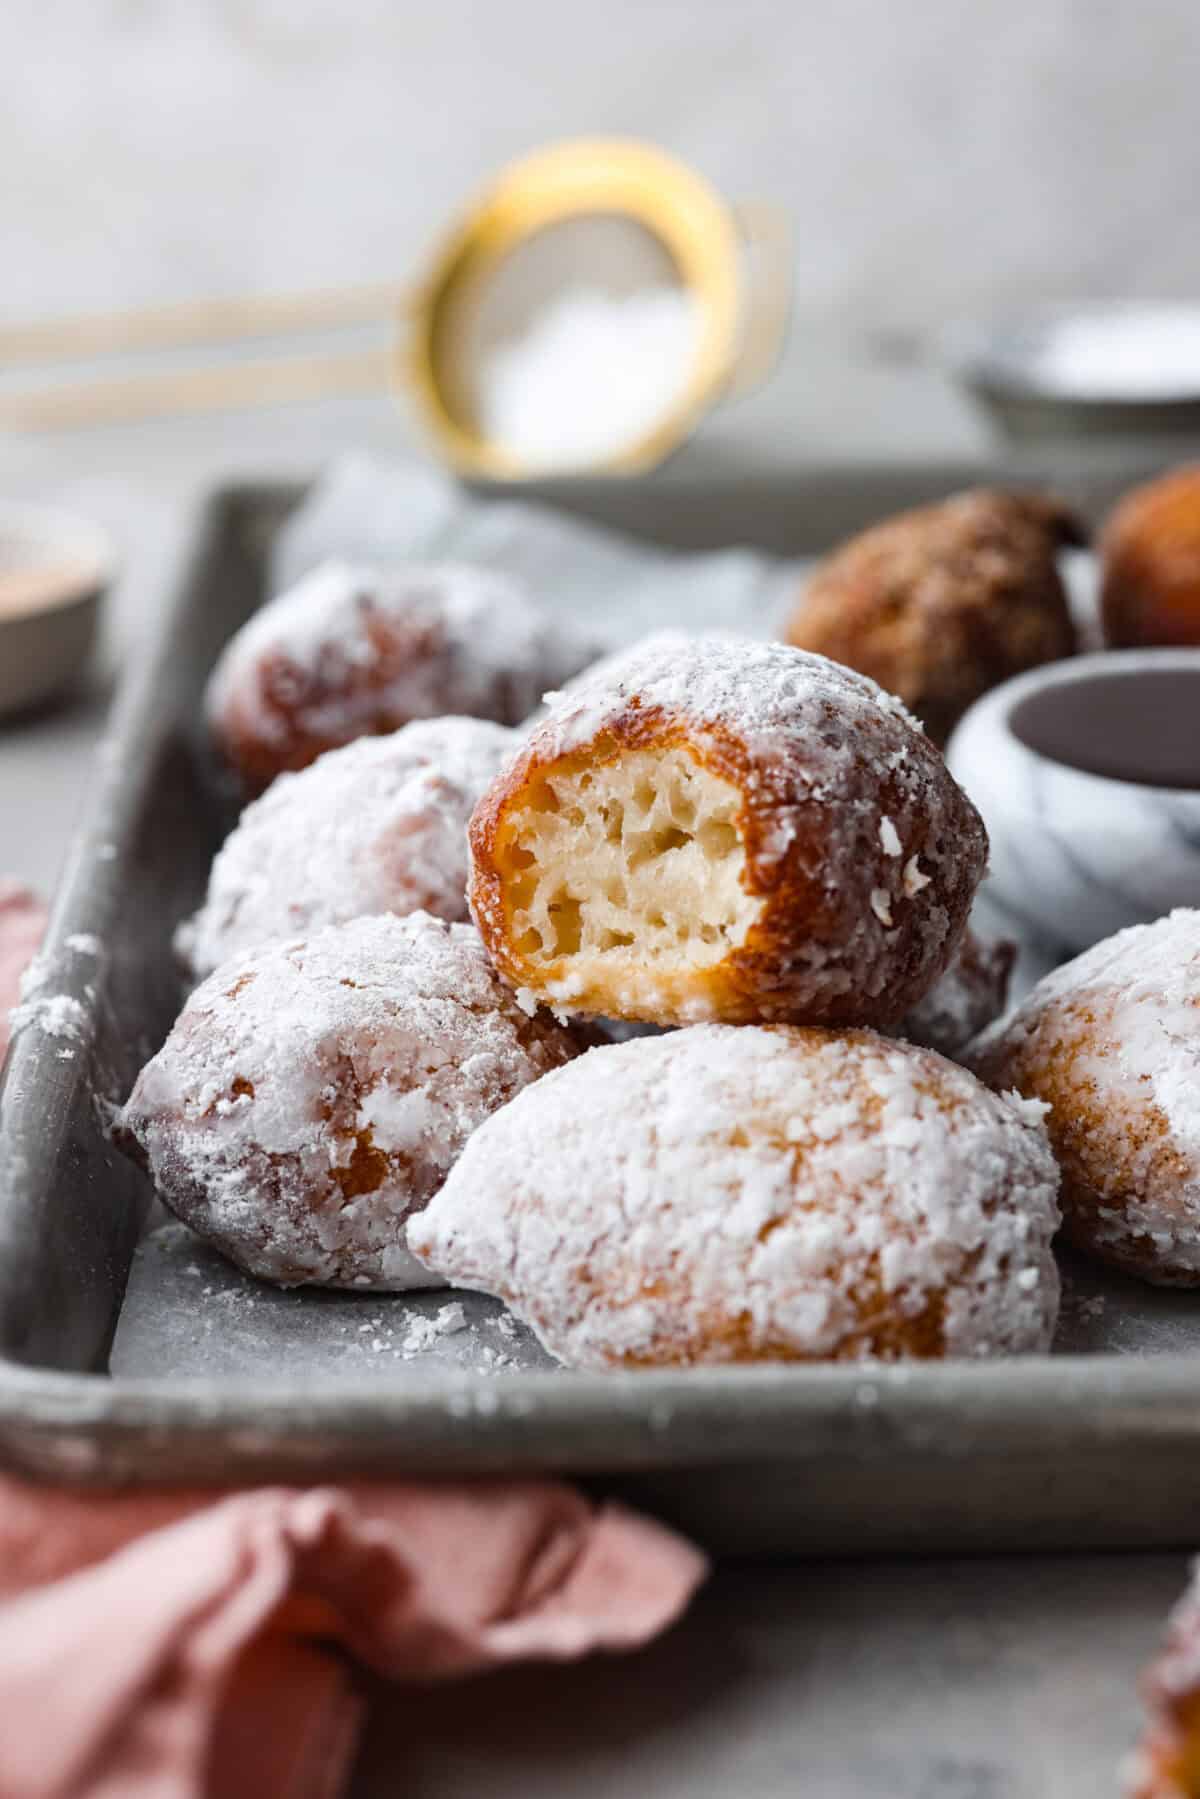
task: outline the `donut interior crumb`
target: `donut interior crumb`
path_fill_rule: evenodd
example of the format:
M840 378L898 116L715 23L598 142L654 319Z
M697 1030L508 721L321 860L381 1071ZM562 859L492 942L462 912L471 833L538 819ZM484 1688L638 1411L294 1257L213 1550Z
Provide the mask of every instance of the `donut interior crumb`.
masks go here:
M705 768L682 748L630 751L607 763L549 773L534 786L527 804L512 812L507 854L512 902L511 932L521 958L573 992L585 990L597 974L635 986L647 976L712 966L743 943L763 904L741 884L746 858L738 820L744 801L738 788Z

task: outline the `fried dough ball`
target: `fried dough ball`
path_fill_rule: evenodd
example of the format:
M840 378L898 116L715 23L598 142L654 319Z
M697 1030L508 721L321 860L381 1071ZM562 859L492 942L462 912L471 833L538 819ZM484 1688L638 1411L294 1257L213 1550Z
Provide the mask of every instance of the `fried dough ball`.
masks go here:
M592 661L598 648L574 628L553 619L535 607L521 587L496 572L452 563L382 569L330 563L312 573L257 612L227 645L210 679L205 705L215 742L250 792L263 789L281 772L304 768L324 752L362 736L389 733L415 719L458 714L514 725L529 715L546 689L557 687Z
M1194 1563L1189 1587L1169 1617L1166 1643L1142 1679L1142 1695L1149 1715L1147 1726L1134 1757L1127 1790L1129 1799L1200 1799L1200 1563Z
M431 1284L404 1248L403 1222L435 1193L472 1130L523 1087L569 1059L579 1047L570 1032L543 1015L530 1019L494 975L475 930L419 914L363 918L233 959L194 992L161 1051L141 1072L121 1119L120 1136L148 1167L162 1201L183 1221L245 1271L273 1282L384 1289Z
M471 822L471 908L497 967L512 984L566 1011L651 1022L820 1022L894 1027L944 970L956 947L987 856L985 827L937 752L897 700L851 670L780 644L663 633L562 698L481 800Z
M947 970L904 1019L901 1034L910 1041L935 1050L953 1060L959 1059L969 1043L1005 1011L1011 971L1016 957L1016 945L1005 938L986 943L968 927Z
M1101 541L1102 567L1101 608L1106 639L1113 647L1200 646L1200 463L1177 469L1130 492L1116 508L1106 524Z
M204 906L176 933L176 951L194 979L202 979L230 957L266 943L370 914L425 911L450 921L465 921L468 862L466 828L472 809L518 740L514 732L489 722L464 717L417 721L388 736L363 739L322 756L306 770L281 776L264 795L247 807L213 864Z
M991 1094L967 1072L929 1051L863 1031L713 1025L593 1050L521 1095L479 1129L443 1189L409 1227L409 1244L419 1258L453 1285L495 1293L529 1324L549 1351L570 1366L596 1370L754 1362L971 1357L1045 1350L1057 1315L1058 1279L1049 1243L1057 1223L1057 1172L1035 1107Z
M988 1031L970 1048L969 1063L992 1087L1011 1088L1049 1103L1048 1131L1062 1170L1063 1234L1083 1251L1157 1285L1200 1286L1200 911L1179 909L1163 919L1119 932L1043 978L1014 1012Z
M1054 554L1060 546L1083 542L1081 528L1061 503L1045 496L978 489L889 519L858 535L820 563L811 576L784 632L789 641L864 672L904 700L936 742L943 745L963 712L989 689L1019 672L1072 654L1077 640Z

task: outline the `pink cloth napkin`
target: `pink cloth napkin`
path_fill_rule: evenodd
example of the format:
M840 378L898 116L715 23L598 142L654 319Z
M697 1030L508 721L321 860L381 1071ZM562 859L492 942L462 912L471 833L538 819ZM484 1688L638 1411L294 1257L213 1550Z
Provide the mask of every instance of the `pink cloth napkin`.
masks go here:
M43 903L30 891L11 879L0 876L0 1063L6 1054L9 1038L9 1013L18 1002L20 977L39 947L44 931L47 914Z
M349 1658L393 1680L445 1678L525 1658L558 1660L641 1645L678 1616L707 1570L701 1553L663 1527L611 1504L594 1507L575 1490L557 1483L400 1484L301 1491L279 1488L228 1494L95 1495L41 1488L0 1476L0 1794L6 1799L334 1799L348 1778L363 1713Z

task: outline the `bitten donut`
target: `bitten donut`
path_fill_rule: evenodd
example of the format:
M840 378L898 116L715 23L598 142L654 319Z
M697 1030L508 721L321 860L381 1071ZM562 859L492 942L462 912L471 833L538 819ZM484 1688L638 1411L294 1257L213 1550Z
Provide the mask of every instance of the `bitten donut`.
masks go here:
M249 805L213 864L204 905L176 934L176 951L193 978L201 979L230 957L269 942L369 914L423 910L450 921L466 921L467 829L470 812L518 740L511 730L480 719L442 718L416 722L386 737L366 738L322 756L306 770L280 777L261 798Z
M1083 541L1080 527L1062 504L1045 496L980 489L888 519L857 536L817 565L785 630L789 641L857 668L903 699L938 743L944 743L963 711L993 686L1019 672L1073 653L1076 640L1065 590L1056 565L1056 549Z
M515 725L536 707L544 690L561 685L599 653L574 629L543 614L514 582L496 572L454 563L381 569L331 563L321 567L257 612L226 646L209 682L205 706L216 744L250 791L263 789L281 772L304 768L325 751L363 736L391 732L414 719L459 714Z
M119 1134L147 1165L160 1196L177 1216L244 1270L277 1283L389 1289L430 1282L404 1249L403 1222L434 1194L471 1132L495 1109L577 1051L572 1034L544 1015L530 1019L493 974L475 930L418 914L364 918L229 961L195 991L159 1054L142 1070L123 1114Z
M910 1041L935 1050L957 1061L973 1039L1005 1012L1011 971L1016 955L1016 944L1004 939L986 942L968 927L947 970L904 1019L901 1034Z
M1173 646L1200 646L1200 463L1176 469L1130 492L1117 507L1106 524L1102 538L1101 608L1106 640L1114 647Z
M1200 911L1178 910L1157 922L1124 930L1057 969L1036 985L1014 1012L982 1035L968 1053L970 1064L992 1086L1015 1089L1050 1104L1047 1128L1061 1168L1064 1235L1081 1249L1157 1285L1200 1286Z
M471 908L498 969L513 985L566 1011L660 1023L794 1021L894 1026L941 974L954 952L987 857L984 824L930 742L895 699L858 674L781 644L663 634L562 698L484 795L471 821Z
M744 1362L972 1357L1045 1350L1055 1322L1059 1285L1049 1242L1057 1223L1057 1172L1040 1121L1042 1108L988 1093L970 1074L933 1053L862 1030L840 1034L817 1028L701 1026L592 1051L522 1094L480 1128L436 1199L409 1226L409 1247L449 1283L498 1295L529 1324L549 1351L570 1366L595 1370Z

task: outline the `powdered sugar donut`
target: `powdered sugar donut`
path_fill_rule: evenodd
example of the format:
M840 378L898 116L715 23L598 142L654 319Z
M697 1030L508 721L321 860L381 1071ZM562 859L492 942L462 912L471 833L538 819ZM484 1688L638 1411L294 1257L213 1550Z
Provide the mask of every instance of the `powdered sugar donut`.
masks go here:
M970 1050L970 1063L991 1085L1018 1089L1049 1104L1048 1131L1062 1170L1063 1234L1083 1250L1158 1285L1200 1286L1200 911L1181 909L1151 924L1135 926L1114 935L1046 976L1010 1015L981 1036Z
M434 1194L473 1129L521 1088L567 1060L579 1047L569 1032L546 1017L529 1018L493 974L475 930L418 914L360 919L229 961L195 991L161 1051L141 1072L122 1118L123 1137L138 1146L161 1197L177 1216L246 1271L279 1283L391 1288L430 1283L404 1249L403 1221Z
M466 920L467 824L474 805L516 743L515 733L492 723L467 717L417 721L386 737L367 738L326 754L302 772L281 776L262 797L248 806L213 864L204 906L177 932L176 949L194 977L203 978L227 958L262 944L368 914L424 910L453 922Z
M410 1248L452 1284L500 1295L561 1361L590 1369L763 1361L970 1356L1043 1350L1050 1344L1059 1285L1049 1243L1057 1222L1055 1167L1036 1107L991 1094L966 1071L927 1051L862 1030L840 1034L817 1028L700 1026L591 1051L522 1094L480 1128L435 1200L409 1226Z
M1016 944L1004 939L985 942L968 927L947 970L903 1020L902 1035L909 1040L957 1060L970 1042L1003 1013L1007 1000L1011 970L1016 956Z
M215 741L250 789L262 789L282 771L304 768L323 752L362 736L393 731L412 720L456 713L516 725L536 707L543 692L577 673L599 652L577 630L542 613L518 585L498 573L464 565L438 564L381 569L330 562L257 612L228 644L211 677L205 704Z
M471 822L471 909L499 970L514 984L569 1010L659 1023L797 1021L894 1026L940 975L954 952L986 860L985 827L937 752L900 703L862 676L787 645L664 633L564 694L482 799Z

